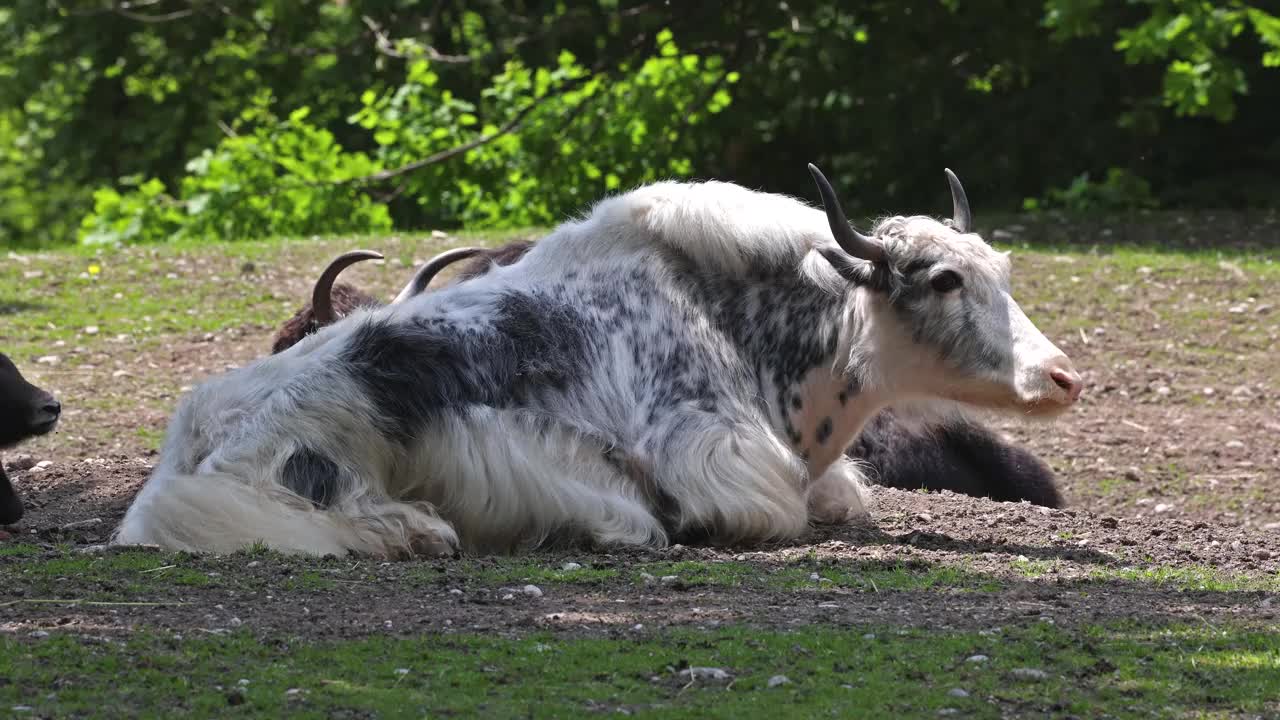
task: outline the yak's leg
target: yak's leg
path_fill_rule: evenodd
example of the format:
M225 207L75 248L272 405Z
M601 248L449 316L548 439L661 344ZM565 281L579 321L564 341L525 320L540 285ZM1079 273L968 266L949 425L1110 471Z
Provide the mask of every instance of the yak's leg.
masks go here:
M555 421L516 410L476 407L442 421L434 428L416 464L418 477L425 478L420 497L431 500L457 527L464 548L478 550L503 550L582 533L600 545L664 545L667 539L661 524L653 514L642 487L610 457L609 448L602 440Z
M417 556L426 557L450 556L458 550L459 540L456 531L448 522L440 518L430 504L419 502L403 502L382 498L364 498L359 501L334 508L332 512L340 516L359 540L365 543L379 555L390 558L405 559Z
M401 503L376 498L376 492L346 499L326 508L318 508L312 501L281 485L272 477L257 477L257 483L245 480L243 475L215 472L196 475L166 475L145 485L114 535L113 544L154 544L177 551L229 553L260 543L281 553L315 555L354 553L379 557L402 557L417 550L435 554L451 552L457 538L452 528L426 505Z
M665 419L644 438L637 451L652 470L657 488L671 500L676 530L706 532L713 543L722 544L796 538L806 531L808 524L804 487L807 481L806 469L800 459L766 427L704 412L686 411Z
M855 461L841 456L809 487L808 500L809 513L814 522L822 524L838 524L867 517L869 506L866 482Z

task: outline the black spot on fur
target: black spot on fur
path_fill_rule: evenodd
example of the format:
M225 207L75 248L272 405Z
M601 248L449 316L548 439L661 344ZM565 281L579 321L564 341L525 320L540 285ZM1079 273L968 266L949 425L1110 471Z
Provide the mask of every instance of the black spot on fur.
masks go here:
M830 438L833 431L833 423L832 418L826 416L820 423L816 431L816 439L819 444L826 444Z
M312 501L317 507L326 508L337 499L341 491L339 469L332 460L308 448L304 448L292 454L285 463L282 472L281 481L283 485L299 495Z

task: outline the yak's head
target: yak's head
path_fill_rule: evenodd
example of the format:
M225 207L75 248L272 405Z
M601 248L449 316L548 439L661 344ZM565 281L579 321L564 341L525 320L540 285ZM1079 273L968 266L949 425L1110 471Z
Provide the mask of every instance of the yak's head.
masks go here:
M1036 328L1012 297L1009 259L974 233L969 202L957 177L947 169L953 202L953 217L943 223L926 216L892 217L881 221L870 236L861 234L848 223L833 188L817 168L810 164L836 243L819 251L845 280L865 289L871 297L869 319L875 339L869 346L879 357L877 365L884 380L909 395L916 394L989 409L1050 418L1073 405L1084 385L1068 357Z
M55 428L60 418L61 404L52 394L29 383L6 355L0 353L0 449L11 447L27 439L49 433ZM0 525L12 524L20 520L24 512L23 503L0 467Z

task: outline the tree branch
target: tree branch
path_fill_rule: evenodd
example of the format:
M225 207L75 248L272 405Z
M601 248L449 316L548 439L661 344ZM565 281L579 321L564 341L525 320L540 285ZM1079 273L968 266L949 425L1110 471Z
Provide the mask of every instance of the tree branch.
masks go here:
M556 90L548 92L532 101L518 112L509 120L493 132L457 146L395 168L383 170L366 176L335 181L333 185L345 185L349 184L362 185L378 183L417 171L425 167L445 161L491 142L518 129L529 114L548 100L564 93L594 76L594 74L573 81L567 82Z
M368 15L362 15L361 20L374 36L376 50L383 55L399 59L413 59L418 56L413 53L405 53L396 49L395 42L390 39L380 25ZM473 62L475 58L470 55L448 55L440 53L429 45L424 45L424 57L434 62L450 64L464 64Z

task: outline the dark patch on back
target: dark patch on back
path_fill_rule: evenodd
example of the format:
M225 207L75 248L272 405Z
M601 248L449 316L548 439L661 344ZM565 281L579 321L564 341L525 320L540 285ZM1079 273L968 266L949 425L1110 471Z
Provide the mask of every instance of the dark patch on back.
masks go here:
M380 430L385 435L405 444L443 409L470 401L486 399L484 380L502 367L503 353L495 351L480 368L473 363L476 358L467 350L475 342L467 342L466 333L438 318L427 317L397 323L373 321L362 324L354 330L343 353L343 359L349 366L351 374L371 401ZM509 375L512 369L509 364L505 369Z
M281 483L295 493L312 501L317 507L326 508L337 499L342 489L340 476L338 467L332 460L308 448L302 448L291 455L282 468Z
M405 445L444 410L478 404L498 408L532 406L543 393L567 391L572 380L581 376L594 354L584 322L571 306L540 294L510 293L498 299L488 325L462 327L453 321L434 316L416 317L396 322L370 321L354 330L342 357L373 404L382 433Z

